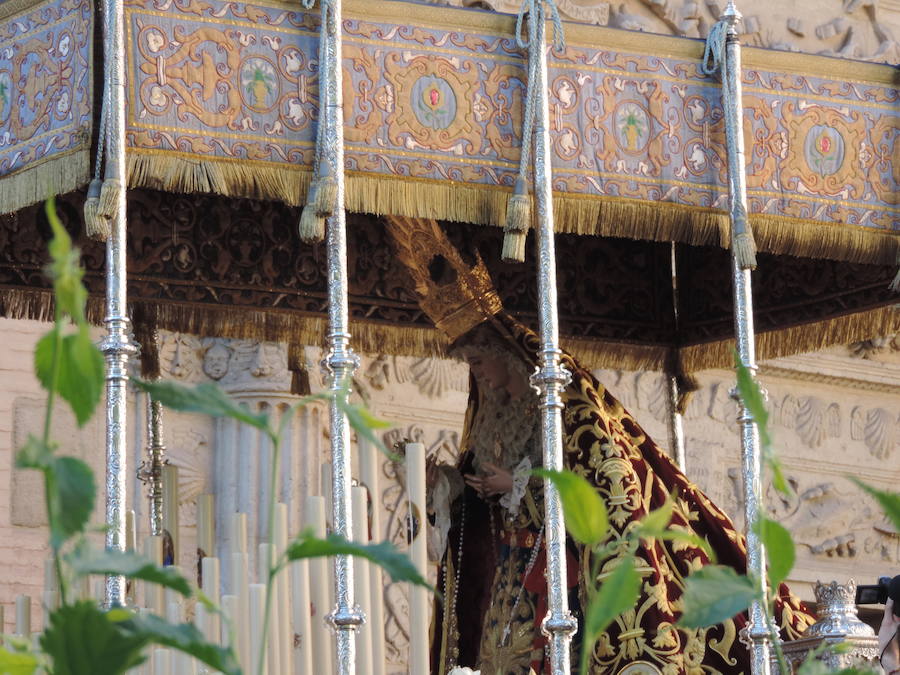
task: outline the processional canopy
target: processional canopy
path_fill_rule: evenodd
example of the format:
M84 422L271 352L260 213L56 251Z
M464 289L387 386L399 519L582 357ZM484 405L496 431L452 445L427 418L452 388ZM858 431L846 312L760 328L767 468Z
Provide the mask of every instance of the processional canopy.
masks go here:
M320 102L318 65L319 13L272 1L177 3L132 0L125 4L129 205L130 301L135 311L165 328L267 339L312 339L321 333L324 306L323 256L296 241L295 225L312 176ZM724 129L719 83L700 71L703 42L574 24L566 25L566 48L548 55L555 224L560 236L560 272L571 306L561 309L563 344L593 366L662 367L676 351L686 370L730 364L730 309L727 251L730 244ZM446 343L419 309L404 266L376 254L390 245L376 216L439 220L454 244L479 241L484 262L507 307L529 319L535 300L522 290L532 274L500 263L500 226L503 222L519 171L527 60L514 39L515 18L481 11L362 0L346 2L343 41L346 207L357 214L350 230L352 331L359 348L441 354ZM761 258L757 281L757 317L762 359L862 339L899 328L889 289L898 253L897 87L893 68L844 60L745 48L743 76L749 212ZM91 37L99 15L89 0L19 0L3 3L0 81L0 205L18 220L3 220L0 311L9 316L38 316L47 311L47 283L37 274L23 274L23 243L40 252L43 239L38 210L21 210L52 193L71 193L87 185L100 117L98 74L104 62ZM102 250L83 241L92 293L101 294ZM82 192L61 200L71 231L81 229ZM489 315L495 302L478 289L474 276L472 311ZM452 334L470 320L426 308ZM675 269L679 278L678 327L674 327L671 242L676 242ZM230 306L246 310L237 322Z

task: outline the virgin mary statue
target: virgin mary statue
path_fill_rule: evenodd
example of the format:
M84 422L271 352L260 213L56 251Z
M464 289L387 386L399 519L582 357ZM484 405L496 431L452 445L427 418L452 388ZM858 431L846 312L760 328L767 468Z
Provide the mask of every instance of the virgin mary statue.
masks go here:
M521 675L550 673L549 655L540 625L547 611L546 558L544 543L542 481L531 474L542 463L539 402L527 379L536 365L539 342L535 333L504 312L480 258L468 265L433 220L391 218L391 229L399 257L412 275L422 308L451 341L450 353L469 364L471 386L461 453L457 466L435 466L428 471L434 520L432 548L441 561L442 600L434 615L433 672L443 675L455 666L479 669L482 675ZM620 403L594 376L566 353L562 363L573 377L564 394L564 465L588 480L606 501L612 542L622 541L637 522L672 496L675 508L669 528L695 534L709 543L719 563L746 572L746 543L727 516L684 476ZM677 626L685 577L711 561L703 549L685 541L643 541L637 551L636 567L642 581L636 605L618 617L593 645L582 644L576 634L574 650L589 649L591 674L693 675L750 673L750 651L741 638L748 617L743 613L713 627L690 630ZM581 626L588 586L602 584L619 562L625 546L599 561L571 540L567 542L569 603ZM816 619L783 585L775 600L775 617L785 639L795 639Z

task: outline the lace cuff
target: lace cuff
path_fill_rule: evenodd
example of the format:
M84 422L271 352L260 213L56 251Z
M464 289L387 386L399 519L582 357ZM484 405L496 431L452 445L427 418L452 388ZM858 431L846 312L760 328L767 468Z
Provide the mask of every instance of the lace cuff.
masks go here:
M512 488L510 492L505 494L500 498L499 502L510 514L514 516L518 514L521 501L525 495L528 483L531 477L532 464L529 457L524 457L513 470L512 475Z

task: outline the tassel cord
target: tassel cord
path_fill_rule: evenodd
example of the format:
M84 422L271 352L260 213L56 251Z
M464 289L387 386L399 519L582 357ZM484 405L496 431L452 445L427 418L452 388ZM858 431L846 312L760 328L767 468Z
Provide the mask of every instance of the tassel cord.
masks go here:
M709 77L719 73L722 86L722 101L725 120L726 144L729 154L734 153L734 157L728 157L729 169L728 173L732 238L731 247L737 256L740 266L744 269L754 269L756 265L756 247L746 208L746 194L743 177L740 173L744 171L744 160L740 111L735 112L732 107L741 105L739 86L740 72L730 72L737 66L729 61L727 54L727 46L729 34L734 34L733 23L723 18L715 23L710 32L706 42L700 70Z
M712 27L706 41L705 45L704 54L701 63L701 72L706 75L711 77L716 75L722 69L725 62L725 39L727 35L728 25L726 21L718 20Z
M549 7L551 19L554 26L554 49L561 51L566 49L560 16L554 0L524 0L517 15L516 28L516 44L528 53L528 65L522 137L518 180L524 184L527 180L533 142L533 134L534 112L538 94L534 85L540 55L537 54L532 46L537 43L537 24L545 20L545 6ZM523 24L527 14L529 18L527 27L528 37L523 39Z
M326 111L329 104L328 95L329 88L326 79L331 71L326 45L327 33L326 26L330 18L330 4L329 0L323 0L321 4L321 17L319 43L319 62L318 73L319 107L316 136L312 181L316 181L320 173L320 164L323 158L323 147L325 140L328 117ZM303 0L304 6L311 7L315 0Z

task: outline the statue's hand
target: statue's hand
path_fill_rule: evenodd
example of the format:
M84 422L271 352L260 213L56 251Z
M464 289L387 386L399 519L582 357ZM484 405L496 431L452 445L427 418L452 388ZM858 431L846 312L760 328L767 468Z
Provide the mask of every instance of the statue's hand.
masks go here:
M486 463L484 467L487 473L482 480L485 496L499 495L511 492L513 487L513 475L507 470L490 463Z

